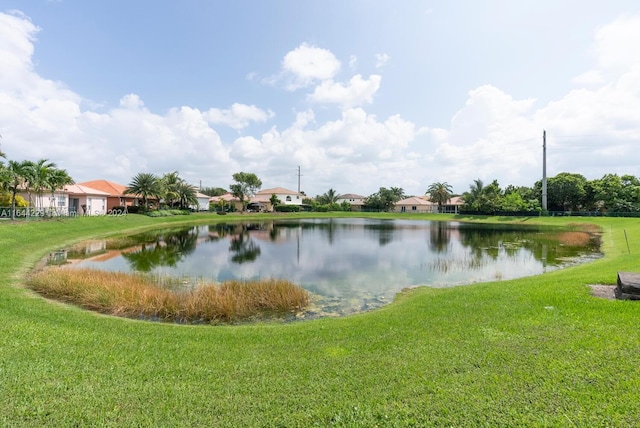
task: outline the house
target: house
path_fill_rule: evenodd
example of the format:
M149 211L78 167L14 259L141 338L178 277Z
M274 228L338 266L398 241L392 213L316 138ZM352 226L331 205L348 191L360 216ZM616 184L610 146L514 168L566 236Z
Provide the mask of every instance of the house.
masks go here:
M460 196L454 196L445 204L443 204L442 208L441 213L450 213L457 214L460 210L463 205L464 205L464 201L462 197Z
M362 209L365 204L367 197L356 194L343 194L338 197L337 202L339 204L346 202L350 204L352 211L362 211Z
M278 200L278 205L294 205L301 206L303 203L303 198L305 197L302 193L284 188L280 187L275 187L262 190L256 193L256 195L249 201L256 206L259 210L266 211L272 211L273 209L271 202L272 195L275 195Z
M425 198L421 197L410 197L396 202L394 207L393 212L410 213L428 213L437 212L437 206Z
M131 206L138 206L143 205L142 198L138 195L125 194L126 186L113 182L105 180L95 180L79 183L81 186L85 186L94 189L98 190L107 194L107 203L106 210L111 211L114 207Z
M45 190L40 193L22 191L18 193L29 202L30 209L28 215L32 216L71 215L104 215L106 212L107 193L85 186L75 184L53 191Z
M64 190L67 194L68 198L68 207L70 213L75 213L79 215L103 215L107 213L107 199L109 195L105 192L81 185L75 184L65 186Z
M410 197L397 202L395 205L393 212L424 213L452 213L457 214L464 202L460 196L453 197L445 204L443 204L442 208L439 212L438 204L430 201L428 196L424 196L420 197Z
M195 211L209 211L210 200L211 198L210 196L203 194L199 192L196 192L196 194L197 204L194 204L190 205L190 209L194 210Z
M270 199L272 195L276 195L280 205L302 205L302 201L305 196L299 192L280 187L276 187L274 188L265 189L256 193L255 197L250 202L265 203L270 207Z
M216 211L220 211L219 207L224 207L222 211L228 211L229 207L233 207L233 211L242 211L243 207L239 199L230 193L226 193L219 196L209 197L209 203L215 206L214 209Z

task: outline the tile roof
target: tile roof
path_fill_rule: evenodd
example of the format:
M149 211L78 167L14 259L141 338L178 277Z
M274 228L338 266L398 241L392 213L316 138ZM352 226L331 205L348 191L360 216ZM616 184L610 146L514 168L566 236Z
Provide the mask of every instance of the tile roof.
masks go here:
M105 180L95 180L79 183L80 185L92 188L106 193L110 196L124 196L124 192L127 187L123 185L113 182ZM130 197L134 197L134 195L126 195Z
M64 191L70 194L82 194L100 196L107 196L110 195L106 192L102 191L82 185L78 184L73 184L65 186Z
M262 195L269 194L267 195L276 194L299 195L303 195L302 194L296 191L291 190L280 187L274 187L276 188L265 189L260 191L255 194L258 195Z
M414 206L423 205L434 205L433 203L423 198L417 197L410 197L399 201L394 205L410 205Z

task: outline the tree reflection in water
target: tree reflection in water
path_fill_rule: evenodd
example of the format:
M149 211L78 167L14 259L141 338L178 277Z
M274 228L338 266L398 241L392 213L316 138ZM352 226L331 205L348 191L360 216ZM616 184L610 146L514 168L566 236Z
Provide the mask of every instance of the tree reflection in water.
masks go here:
M151 272L155 267L166 266L173 267L196 249L198 238L198 231L197 226L186 230L170 231L160 234L154 236L155 242L144 242L140 244L140 248L129 252L123 252L122 256L128 263L131 269L140 272Z

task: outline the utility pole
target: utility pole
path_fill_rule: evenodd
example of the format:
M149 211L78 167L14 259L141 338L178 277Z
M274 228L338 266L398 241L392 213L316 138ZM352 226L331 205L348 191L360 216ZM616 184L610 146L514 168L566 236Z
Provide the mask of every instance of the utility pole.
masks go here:
M543 166L542 189L542 210L546 212L547 210L547 187L546 164L546 130L543 130Z
M297 169L298 184L298 188L297 189L298 193L300 193L300 177L301 175L300 170L300 166L298 166Z

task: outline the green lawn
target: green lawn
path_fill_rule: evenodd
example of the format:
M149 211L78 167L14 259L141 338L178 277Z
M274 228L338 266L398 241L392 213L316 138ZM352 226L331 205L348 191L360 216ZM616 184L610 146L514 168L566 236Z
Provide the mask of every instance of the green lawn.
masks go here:
M108 317L42 299L21 286L21 277L50 251L86 237L193 220L231 221L241 216L199 215L159 219L133 215L11 224L0 223L0 426L206 426L210 427L381 426L637 426L640 420L640 331L640 303L592 298L587 284L615 283L617 271L640 271L640 219L517 218L513 219L484 218L480 220L556 224L587 222L602 226L605 257L592 263L529 278L444 289L417 288L398 297L394 303L373 312L345 318L292 323L233 326L191 326L146 322ZM406 216L402 218L455 219L451 216Z

